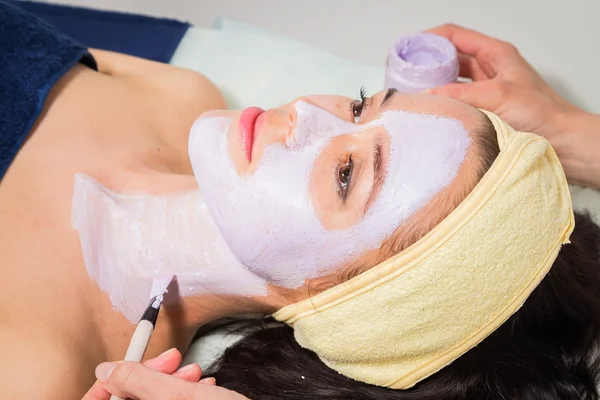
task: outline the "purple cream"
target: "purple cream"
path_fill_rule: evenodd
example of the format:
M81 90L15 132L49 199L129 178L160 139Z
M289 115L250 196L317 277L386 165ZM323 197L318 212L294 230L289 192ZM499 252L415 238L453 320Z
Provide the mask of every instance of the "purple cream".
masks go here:
M459 70L459 66L456 49L450 41L443 37L429 33L419 33L405 36L398 38L391 48L386 62L385 89L394 88L404 93L414 93L456 81Z

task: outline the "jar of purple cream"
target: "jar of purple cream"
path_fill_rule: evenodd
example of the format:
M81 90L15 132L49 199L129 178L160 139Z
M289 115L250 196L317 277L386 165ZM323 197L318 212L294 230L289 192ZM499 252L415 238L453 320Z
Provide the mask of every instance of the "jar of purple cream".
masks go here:
M456 48L448 39L431 33L418 33L398 38L391 47L386 63L384 89L394 88L403 93L415 93L456 81L459 73L459 65Z

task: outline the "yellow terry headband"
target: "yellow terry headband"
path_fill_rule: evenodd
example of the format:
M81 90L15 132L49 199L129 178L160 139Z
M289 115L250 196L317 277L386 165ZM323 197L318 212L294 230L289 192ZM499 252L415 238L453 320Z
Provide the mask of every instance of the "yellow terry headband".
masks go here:
M556 154L545 139L530 133L517 132L493 114L486 112L497 132L500 152L490 169L463 202L433 230L405 251L346 282L301 302L285 307L273 315L276 319L293 326L296 339L300 345L315 352L326 365L348 377L371 384L397 389L409 388L446 366L486 338L518 310L550 269L562 245L567 242L575 224L570 196L565 176Z

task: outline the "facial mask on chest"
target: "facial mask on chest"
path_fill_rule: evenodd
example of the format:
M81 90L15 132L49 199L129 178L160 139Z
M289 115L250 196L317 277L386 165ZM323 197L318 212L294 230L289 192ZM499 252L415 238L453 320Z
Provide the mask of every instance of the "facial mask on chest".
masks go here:
M226 136L231 120L221 117L201 118L193 126L189 143L189 151L195 177L208 207L224 239L240 262L253 273L272 283L293 288L301 286L306 279L330 272L370 250L377 248L410 216L453 180L463 161L470 142L462 123L452 119L397 111L387 111L377 120L363 126L347 122L318 107L300 101L296 103L297 121L293 134L285 144L273 144L267 147L254 173L249 176L239 176L229 155ZM309 187L311 172L316 159L334 137L344 134L359 134L363 130L377 126L385 127L390 139L390 151L386 178L379 196L361 221L346 230L326 230L316 214L310 198Z

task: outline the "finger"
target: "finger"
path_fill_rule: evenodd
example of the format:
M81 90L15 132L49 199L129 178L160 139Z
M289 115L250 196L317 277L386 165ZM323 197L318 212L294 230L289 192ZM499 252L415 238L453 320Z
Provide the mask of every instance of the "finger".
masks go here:
M163 373L170 374L176 371L181 362L182 357L180 352L177 349L173 348L152 359L145 362L144 365L152 369ZM110 397L110 393L105 390L102 382L96 381L94 384L86 394L82 400L108 400ZM200 379L199 375L196 379L194 374L188 377L184 375L180 378L196 382Z
M459 53L458 55L458 59L460 67L459 72L459 76L472 79L474 81L483 80L493 78L487 75L483 70L476 59L473 57L465 54Z
M202 384L214 386L216 386L216 379L213 377L208 377L210 378L205 378L200 380L199 383Z
M81 400L109 400L111 395L104 389L103 385L100 381L96 381L90 389L84 396Z
M428 32L444 36L452 42L460 53L474 57L478 62L484 72L490 77L494 77L503 66L513 61L514 57L518 52L515 47L508 43L488 36L476 31L458 26L453 24L446 24L429 30Z
M484 52L490 49L495 49L502 45L504 42L486 35L477 31L466 28L453 24L445 24L431 29L427 31L447 38L453 43L459 52L476 57L479 53Z
M189 382L198 382L202 375L202 371L200 367L196 364L190 364L179 369L172 374L172 376L185 380Z
M502 106L502 100L508 96L509 84L504 82L496 80L485 80L471 83L454 83L432 89L428 91L431 94L449 97L462 101L474 107L485 109L489 111L495 112Z
M153 370L167 374L171 374L177 370L182 360L182 355L177 349L173 348L168 350L157 357L144 362L144 365Z
M193 384L172 376L155 371L139 363L131 362L124 362L117 365L109 374L109 378L104 386L106 390L115 395L124 398L131 398L141 400L154 400L170 398L191 398L186 396L191 394L194 388ZM99 380L103 381L103 377L99 377ZM97 369L101 369L102 363Z

